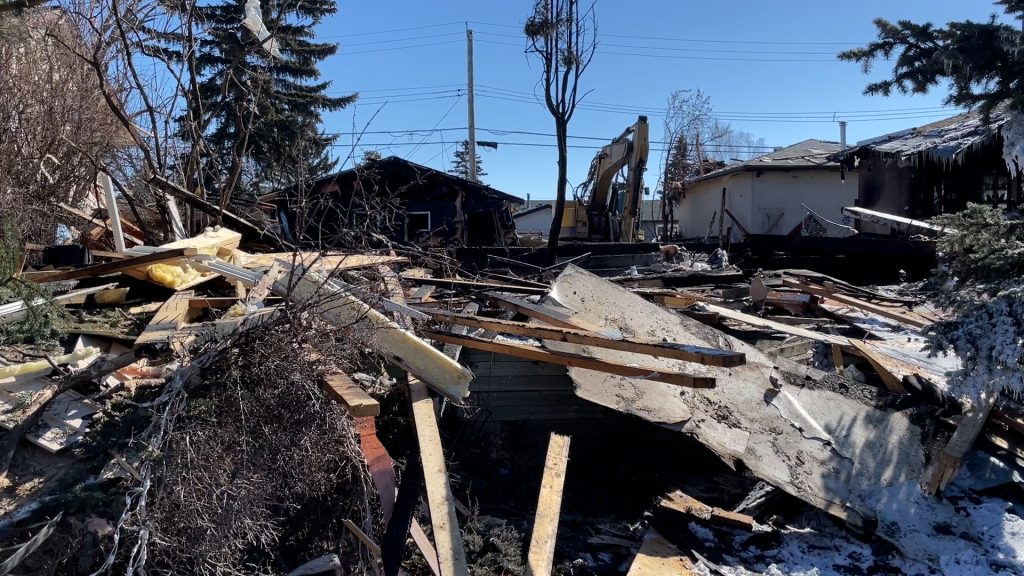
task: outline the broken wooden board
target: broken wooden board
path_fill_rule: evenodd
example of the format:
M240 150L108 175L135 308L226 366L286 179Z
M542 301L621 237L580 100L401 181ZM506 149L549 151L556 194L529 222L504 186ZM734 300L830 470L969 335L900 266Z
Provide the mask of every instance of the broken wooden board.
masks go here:
M105 285L75 290L49 299L39 298L28 303L22 300L15 301L0 305L0 324L22 320L33 306L44 306L48 303L61 305L78 304L84 303L89 296L113 288L117 284L105 284Z
M234 263L248 269L260 269L270 267L274 262L281 261L290 269L293 262L308 268L312 268L320 272L327 272L348 270L388 264L399 264L408 262L408 258L395 256L367 254L337 254L313 252L277 252L253 254L244 252L240 250L233 250Z
M933 323L933 321L911 311L901 308L883 306L845 295L811 283L787 279L783 279L783 285L811 294L828 298L837 302L890 319L913 329L920 329Z
M313 272L297 270L292 285L279 281L274 284L274 293L300 304L308 305L311 311L319 314L330 323L340 328L356 327L365 329L372 334L374 350L392 362L416 376L437 391L456 402L460 402L469 392L469 384L473 377L472 372L369 306L344 289Z
M69 389L57 396L48 406L36 423L25 432L25 440L51 453L56 453L76 443L84 436L88 423L87 418L101 410L98 406L84 398L81 394ZM46 395L52 395L57 389L57 385L54 381L44 378L36 378L31 380L0 386L0 426L10 431L28 416L35 401Z
M451 492L439 430L433 402L425 385L421 382L411 379L409 385L417 441L419 445L432 528L437 548L440 571L443 576L469 576L465 551L456 515L454 497Z
M125 270L124 273L137 279L149 281L159 285L177 290L183 290L191 288L218 276L209 272L197 273L191 269L189 263L183 259L178 261ZM241 240L241 234L226 228L211 228L194 237L168 243L160 246L159 250L186 248L195 249L198 255L216 256L219 250L226 248L236 248Z
M708 303L700 303L699 306L710 312L718 313L722 318L726 318L757 327L802 337L830 344L848 345L848 338L816 332L799 327L780 323Z
M922 480L922 489L929 493L934 493L945 488L957 475L961 467L963 460L978 438L999 395L997 391L984 390L979 398L974 399L963 415L954 433L942 451L929 466Z
M23 277L37 283L58 282L90 277L95 277L122 272L126 272L131 269L159 263L177 260L181 258L197 255L197 249L186 247L164 250L144 255L131 257L111 262L67 270L59 270L40 272L30 272L23 274Z
M670 543L653 528L649 528L644 537L641 547L630 566L627 576L689 576L697 574L693 561L686 555Z
M754 519L748 515L730 511L708 505L680 491L676 490L660 500L659 506L696 517L700 519L749 530L753 529L755 525Z
M596 332L597 327L593 325L584 325L582 320L574 319L563 310L559 310L552 306L540 306L522 299L489 291L486 295L487 300L503 308L514 311L527 317L554 326L572 329L579 329Z
M322 377L323 387L330 397L344 405L350 414L355 417L376 416L380 414L380 407L379 403L354 382L347 374L335 372Z
M440 332L426 331L424 335L439 342L459 345L469 348L487 351L525 359L554 364L583 368L601 372L622 375L653 382L667 383L682 387L709 388L715 386L715 379L672 371L666 371L639 366L635 363L626 364L601 360L585 355L545 349L540 347L489 340L482 338Z
M527 574L533 576L546 576L552 573L554 554L562 500L562 493L564 485L570 445L570 437L552 433L549 438L549 443L541 486L527 558Z
M533 338L555 340L577 344L607 348L647 355L671 358L718 366L736 366L744 363L743 355L734 352L684 345L676 345L671 343L642 341L623 338L611 338L588 331L571 328L550 327L506 320L469 316L445 311L424 309L423 312L435 320L456 325Z
M834 392L789 381L787 373L776 368L776 363L752 346L691 319L665 309L581 269L570 267L553 283L549 298L584 322L620 331L625 337L660 339L745 353L747 364L729 369L658 357L648 363L651 367L722 379L723 385L712 389L683 388L578 368L569 368L579 397L690 434L729 463L741 462L756 476L817 507L857 525L869 524L877 512L877 488L900 482L917 482L925 464L920 430L901 413L886 413ZM546 347L624 364L637 362L642 357L625 352L546 341Z
M902 390L902 383L907 376L915 376L930 382L941 390L947 390L948 386L947 372L955 371L961 368L960 360L954 355L938 355L932 358L924 348L924 339L919 337L875 341L863 340L849 340L854 349L846 348L845 350L859 355L870 361L882 377L887 386L898 381ZM897 391L896 387L890 390Z
M546 289L535 287L479 281L451 278L430 278L415 276L403 273L400 278L421 285L433 285L439 287L451 289L461 289L473 291L494 291L538 295L546 293Z
M160 307L143 332L135 341L135 347L148 344L167 342L174 333L184 326L189 308L189 302L194 296L194 291L186 290L174 294Z

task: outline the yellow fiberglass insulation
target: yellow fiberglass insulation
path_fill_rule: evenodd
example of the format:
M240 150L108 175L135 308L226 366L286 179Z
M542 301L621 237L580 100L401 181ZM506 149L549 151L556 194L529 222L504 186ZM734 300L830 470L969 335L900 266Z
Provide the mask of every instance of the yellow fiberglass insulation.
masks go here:
M147 271L148 277L153 281L165 287L174 289L182 287L199 278L200 274L187 264L174 264L158 263L150 266Z

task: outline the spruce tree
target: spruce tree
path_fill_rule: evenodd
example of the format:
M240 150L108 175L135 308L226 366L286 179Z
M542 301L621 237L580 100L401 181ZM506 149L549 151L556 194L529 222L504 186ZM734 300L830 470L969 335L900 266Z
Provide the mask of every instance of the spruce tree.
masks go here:
M1024 74L1024 33L1021 26L999 23L994 15L985 22L960 21L937 27L930 23L921 24L903 20L894 23L880 18L875 20L878 38L864 47L841 52L838 59L860 63L866 74L878 58L895 59L891 77L866 85L865 94L891 95L894 91L905 94L923 94L947 81L950 85L950 90L945 100L947 104L964 107L978 106L986 116L997 105L1008 101L1014 110L1024 110L1024 88L1020 81ZM1018 21L1024 21L1024 0L1001 0L995 3L1002 5L1005 12Z
M454 161L450 173L465 179L470 179L470 169L469 159L468 140L464 140L459 143L458 148L454 153ZM487 175L482 168L482 161L480 156L476 153L475 157L477 181L482 184L481 178Z
M261 7L262 20L271 36L263 43L241 23L245 17L245 0L225 0L220 3L197 7L210 30L199 38L196 67L199 78L198 95L205 113L214 115L205 132L207 185L213 190L229 186L238 174L241 181L235 189L255 192L322 175L337 166L329 153L335 137L322 134L319 130L323 113L341 109L354 101L356 94L334 98L326 93L332 82L321 81L317 64L337 51L335 43L314 42L316 25L325 17L336 12L336 3L330 0L308 0L296 3L279 0L263 0Z

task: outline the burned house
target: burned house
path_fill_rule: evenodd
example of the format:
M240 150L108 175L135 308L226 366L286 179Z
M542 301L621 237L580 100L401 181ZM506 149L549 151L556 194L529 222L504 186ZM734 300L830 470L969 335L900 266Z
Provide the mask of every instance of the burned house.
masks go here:
M320 178L303 188L293 188L276 193L270 198L275 204L283 235L290 241L327 246L340 246L348 244L371 231L386 237L391 242L431 246L505 246L517 244L511 207L525 202L520 198L474 182L394 156L391 156Z
M856 167L858 178L857 207L897 216L922 220L939 214L961 211L970 203L984 203L1011 207L1019 205L1022 197L1020 172L1009 170L1003 158L1002 128L1008 117L998 108L987 122L980 112L969 112L925 125L863 141L833 157L842 163L846 170ZM862 232L889 233L889 227L861 221L860 226Z

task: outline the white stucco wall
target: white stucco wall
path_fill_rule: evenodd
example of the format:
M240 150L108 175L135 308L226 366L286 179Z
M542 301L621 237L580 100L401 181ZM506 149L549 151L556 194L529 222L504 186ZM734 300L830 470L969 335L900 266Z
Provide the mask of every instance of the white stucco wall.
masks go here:
M788 234L804 217L803 203L827 219L842 223L841 207L853 205L858 193L857 174L850 171L843 182L838 171L802 171L776 172L766 171L757 176L755 172L742 172L697 183L691 187L677 209L682 236L686 238L703 237L708 233L708 223L715 214L712 237L718 234L718 217L716 213L720 209L722 188L727 187L726 206L748 231L754 234ZM731 240L736 241L742 240L742 232L725 216L725 228L733 227Z
M513 214L515 221L517 232L523 234L540 234L546 237L550 230L553 209L549 206L547 209L541 210L522 216L516 216Z
M692 185L676 209L680 227L680 235L684 238L704 237L708 232L709 223L714 219L711 229L711 237L717 237L722 187L727 188L726 205L730 212L746 226L750 218L753 172L740 172L734 174L708 180ZM732 239L737 242L743 235L732 223L729 217L725 216L724 225L726 229L733 225Z

